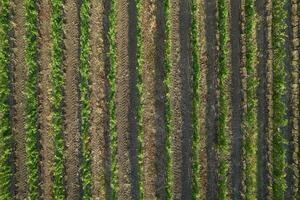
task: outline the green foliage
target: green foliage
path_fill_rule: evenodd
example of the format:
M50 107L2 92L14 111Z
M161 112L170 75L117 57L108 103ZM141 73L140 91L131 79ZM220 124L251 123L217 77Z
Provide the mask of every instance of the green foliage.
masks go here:
M116 89L116 0L110 0L111 5L109 17L109 29L108 33L109 47L109 52L110 66L108 75L109 89L108 105L109 119L109 133L110 137L111 159L111 171L112 169L111 177L112 199L116 199L118 190L117 167L117 160L116 158L117 154L117 150L116 119L116 101L115 97Z
M63 51L62 47L63 43L63 29L62 31L63 15L62 11L63 1L61 0L52 0L52 9L51 24L52 30L51 34L52 38L52 69L51 73L52 91L51 101L52 107L52 124L54 139L54 155L53 188L53 193L54 199L61 200L65 198L64 194L65 192L63 174L64 176L63 150L64 152L63 129L63 113L62 109L63 99L63 92L64 80L62 67Z
M199 193L200 187L199 181L200 177L199 151L199 144L200 140L199 131L199 107L200 103L199 94L199 84L200 74L199 51L198 30L198 24L197 18L198 8L196 0L192 0L191 12L192 16L191 25L191 33L192 55L192 71L193 69L192 78L192 90L193 94L192 101L192 124L193 128L192 143L192 199L199 199L200 195Z
M246 61L245 65L246 77L244 77L246 80L245 96L244 99L246 99L242 122L242 129L244 137L243 144L243 156L245 161L244 165L244 176L246 189L245 194L245 199L253 200L256 199L257 179L256 180L257 172L257 163L256 159L257 155L257 137L258 133L257 114L257 102L256 93L258 82L256 71L256 59L257 57L256 52L255 29L256 25L255 4L255 0L245 0L245 30L246 48Z
M144 199L143 172L143 140L144 136L142 124L143 122L143 117L142 119L144 109L143 108L143 91L144 87L142 79L143 66L142 53L142 49L141 28L141 16L142 4L142 0L137 0L137 16L138 20L137 29L137 69L137 86L139 101L137 109L138 132L138 152L139 172L139 191L140 199Z
M38 146L38 112L37 77L38 70L37 55L37 39L38 35L37 22L38 19L37 4L36 0L25 0L26 17L26 21L25 25L26 29L26 47L25 56L27 71L27 77L25 93L26 97L26 122L25 126L26 130L26 149L27 159L26 161L28 173L28 199L38 199L40 195L39 192L39 169L40 159L37 144Z
M89 146L90 139L89 128L89 118L91 110L89 104L89 49L90 51L89 42L89 9L90 5L89 0L83 0L80 11L81 26L80 28L81 32L80 39L80 68L79 73L80 71L80 81L79 85L80 93L80 99L81 107L80 111L81 123L80 131L81 135L82 149L83 156L82 161L80 168L81 172L81 179L83 195L83 199L87 200L92 198L91 185L92 180L91 179L91 154Z
M283 98L285 94L286 86L285 80L286 76L285 67L285 57L286 59L285 46L286 36L285 31L287 26L285 21L287 17L287 12L285 9L286 1L278 0L273 0L272 19L273 17L272 26L272 32L273 60L273 98L272 96L273 103L273 149L272 153L273 159L273 179L274 177L273 186L273 199L275 200L284 198L284 194L287 188L286 183L285 176L286 164L285 160L286 158L286 151L284 146L286 143L283 132L282 128L287 125L286 114L286 110Z
M172 171L171 150L171 106L170 99L171 77L171 52L170 54L171 49L170 30L171 30L170 13L170 0L164 0L164 4L165 26L165 44L164 42L165 48L164 54L165 60L164 59L165 71L165 78L164 82L166 90L166 105L165 103L166 112L165 116L166 116L166 164L166 188L166 199L172 199L172 193L171 189L172 183Z
M12 168L10 160L12 153L12 146L11 142L12 136L12 131L10 121L10 108L9 103L11 90L10 89L9 61L10 59L9 52L10 54L9 41L9 33L10 29L9 18L9 8L10 0L1 0L0 3L0 153L1 151L0 160L0 199L12 199L12 194L10 193L12 176Z
M219 93L218 100L218 106L219 110L218 121L217 147L217 152L219 161L218 166L218 199L228 199L228 175L229 171L230 141L230 131L228 126L229 122L229 79L230 75L228 49L229 34L228 33L228 15L229 11L228 8L228 4L229 4L227 0L218 0L218 22L219 44L218 71L217 73L218 81L218 89Z

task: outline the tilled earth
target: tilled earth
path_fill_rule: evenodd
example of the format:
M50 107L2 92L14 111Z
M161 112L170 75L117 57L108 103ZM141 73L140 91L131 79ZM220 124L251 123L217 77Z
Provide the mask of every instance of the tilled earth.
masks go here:
M218 199L221 178L218 173L220 160L224 159L219 152L219 137L220 95L219 78L220 40L222 36L218 22L219 4L222 0L100 0L86 0L89 6L88 99L82 99L80 86L82 61L81 1L73 0L64 0L63 4L62 45L63 53L61 67L64 81L62 93L63 161L64 197L71 200L82 199L85 190L81 176L83 170L89 170L90 180L88 186L91 191L90 198L95 199ZM272 173L272 161L273 115L274 67L272 63L276 42L272 41L272 31L276 30L272 16L273 0L224 0L228 8L227 23L228 51L227 66L230 71L227 83L229 98L228 133L230 154L226 157L229 167L227 173L226 186L228 199L244 199L247 188L244 175L245 163L243 140L248 136L243 131L243 118L247 105L247 73L243 71L249 50L245 34L245 21L249 1L254 6L256 14L254 34L257 53L254 64L257 85L255 98L257 102L255 109L257 139L254 147L257 170L255 175L257 184L256 199L273 199L272 184L275 180ZM25 37L27 18L25 6L26 0L10 0L10 14L9 21L11 29L8 35L10 46L9 66L0 66L1 73L7 71L10 82L0 86L11 88L8 97L4 96L0 103L9 105L10 129L12 154L6 163L1 160L0 165L10 165L12 172L8 191L13 199L26 199L29 193L28 176L30 169L27 164L27 136L26 119L28 100L25 95L28 70L25 55L27 44ZM53 5L57 0L36 0L38 18L37 57L38 69L36 86L38 103L38 135L36 147L39 153L38 169L39 173L37 186L40 199L54 199L54 161L56 157L55 145L56 139L53 133L52 78L53 51L52 14ZM283 145L286 152L285 199L299 199L299 54L299 0L287 0L282 10L286 12L285 45L281 47L285 50L284 64L286 93L281 97L286 110L285 117L288 123L280 129L287 143ZM88 100L88 138L82 139L82 109L81 102ZM83 151L90 152L89 168L82 169ZM196 43L192 41L192 27L196 27ZM0 153L11 147L1 144ZM4 0L0 0L0 12L3 7ZM192 79L195 72L198 76L196 80ZM192 91L196 84L197 94ZM88 149L82 147L87 143ZM0 179L5 176L0 173Z

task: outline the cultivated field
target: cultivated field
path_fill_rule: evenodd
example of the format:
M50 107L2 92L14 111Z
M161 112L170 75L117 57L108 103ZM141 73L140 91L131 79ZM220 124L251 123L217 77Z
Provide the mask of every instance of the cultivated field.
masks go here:
M69 199L121 200L140 199L153 200L158 199L191 200L252 200L256 199L277 200L300 200L299 166L300 80L299 76L300 0L0 0L0 200Z

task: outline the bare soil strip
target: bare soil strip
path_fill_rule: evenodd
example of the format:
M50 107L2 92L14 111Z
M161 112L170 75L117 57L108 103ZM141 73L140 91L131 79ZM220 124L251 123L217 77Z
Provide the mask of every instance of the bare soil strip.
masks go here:
M142 51L142 61L143 72L142 76L144 88L143 102L142 103L144 108L143 119L143 127L144 135L143 146L144 152L143 161L144 169L143 167L144 175L143 173L144 189L144 195L145 199L155 199L156 193L156 188L157 172L155 167L156 159L156 139L157 131L156 127L155 98L155 63L157 58L156 51L155 35L157 30L156 17L157 8L154 1L147 1L142 4L141 18L141 22L142 26L141 29Z
M206 38L207 44L206 42L207 54L207 91L207 97L206 120L207 142L206 150L207 152L207 199L217 199L217 175L216 173L217 161L215 149L217 124L217 107L216 90L217 86L216 79L217 57L217 37L216 39L217 31L217 24L216 15L217 9L216 0L205 0L205 16L206 14L205 22Z
M159 199L166 199L165 183L166 181L166 156L163 152L165 151L166 141L166 128L165 130L166 123L166 119L165 115L166 107L165 102L166 102L164 81L166 76L164 68L165 63L164 62L165 57L164 52L165 40L166 36L165 33L164 6L163 8L164 2L162 1L155 1L157 10L156 13L156 22L157 30L155 34L156 53L155 70L155 87L154 85L155 91L155 109L156 117L155 115L156 139L156 153L155 151L156 159L156 163L155 161L157 175L156 184L156 197ZM164 45L159 45L163 43Z
M291 72L292 66L291 67L292 46L291 48L292 35L291 14L292 16L291 9L291 1L287 1L286 4L287 13L287 17L286 21L287 25L286 32L287 38L285 42L286 60L285 59L286 83L286 94L285 94L283 99L287 112L287 124L283 129L283 133L285 138L288 143L285 148L286 152L286 157L287 166L291 166L292 162L292 158L293 144L291 143L292 139L292 109L291 89L292 91L291 84ZM285 196L288 200L289 198L290 200L293 187L293 185L291 185L293 177L293 169L290 167L286 169L286 180L287 186Z
M52 163L54 159L54 139L52 134L51 121L51 107L50 96L51 88L50 75L51 71L50 67L51 61L51 42L50 31L51 25L50 21L51 9L49 0L42 0L39 5L39 36L38 40L39 48L38 50L39 58L38 64L40 69L39 74L39 121L40 127L39 131L41 136L41 154L42 158L41 169L41 181L42 199L52 199L52 178L53 172L52 167Z
M12 41L13 51L12 59L13 79L12 83L13 105L13 109L12 114L13 118L12 125L12 129L14 144L14 156L15 166L14 181L12 182L16 184L15 198L21 200L26 199L27 193L27 185L26 180L27 180L26 157L26 152L25 117L25 96L24 94L26 77L25 58L25 9L24 2L20 0L15 0L11 2L13 14L12 19L13 37Z
M108 49L108 42L106 37L108 29L107 20L108 14L107 1L101 1L91 0L90 5L90 40L89 42L91 50L90 55L90 68L91 90L90 102L91 107L90 122L91 142L92 170L92 191L93 199L104 199L109 198L109 178L109 160L110 155L108 149L109 149L108 142L108 134L107 97L108 93L107 70L106 68L108 63L107 53Z
M231 179L232 185L232 198L235 200L241 199L241 161L242 149L241 142L242 144L241 121L241 103L242 99L241 88L241 81L240 72L241 56L240 58L241 52L241 27L240 23L241 17L241 9L242 5L240 0L232 0L231 3L231 39L230 37L231 43L231 49L232 55L231 59L232 69L232 86L231 90L232 108L232 156L231 160L232 164L232 175Z
M267 118L267 105L266 92L267 84L266 75L267 71L266 67L267 59L267 36L266 17L265 0L256 1L256 8L258 17L257 28L257 32L258 58L258 73L259 83L257 91L258 99L258 123L259 127L258 138L258 180L257 178L258 186L258 198L261 199L265 198L266 190L266 174L267 162L266 158L267 148L266 142Z
M66 174L65 178L66 184L66 195L67 199L73 200L80 199L79 172L80 137L79 132L79 104L78 83L79 53L79 1L66 0L64 5L65 21L63 28L65 36L64 41L65 49L64 53L65 57L64 64L65 70L65 105L64 109L65 115L65 128L64 132L65 148L65 170Z
M300 40L299 31L299 5L299 1L295 0L291 0L291 11L292 16L291 17L292 31L291 52L292 56L291 57L292 72L291 73L291 83L292 81L291 88L292 92L291 96L292 112L292 138L291 142L293 147L292 148L292 162L293 176L291 185L293 185L292 194L293 199L297 199L297 195L298 195L300 191L299 186L299 147L299 106L300 102L299 101L300 97L299 96L299 87L300 89L299 82L299 38Z
M200 0L197 5L199 10L198 11L197 19L198 27L199 48L199 60L200 64L199 79L200 79L199 86L199 97L200 101L199 110L199 118L200 116L199 124L200 128L199 129L199 162L200 166L199 173L200 173L199 178L199 194L201 200L206 199L207 183L207 153L206 148L207 142L206 144L207 137L206 124L207 96L207 72L208 68L207 63L207 55L206 46L207 42L205 36L205 20L206 16L205 15L204 0Z
M141 167L139 166L138 159L138 145L140 145L138 138L138 134L140 134L138 130L138 121L136 117L138 113L139 94L137 88L137 78L138 74L136 68L137 70L137 13L136 0L129 0L128 3L128 44L129 78L130 102L128 119L129 121L130 144L129 144L131 148L129 149L131 170L131 177L132 189L131 191L132 199L139 199L141 193L140 188L139 177L139 171L141 171Z
M163 44L162 18L163 12L162 3L157 1L145 1L142 5L141 17L142 57L143 63L142 61L143 72L142 76L144 88L143 104L144 106L143 121L144 141L143 139L144 157L144 169L143 179L144 183L144 198L147 199L164 198L164 192L163 188L164 180L164 157L162 153L164 147L165 135L164 128L165 124L164 113L164 99L163 94L164 90L163 85L163 55L162 42Z
M137 128L135 119L136 107L135 77L136 61L136 29L135 31L136 19L133 17L135 14L133 7L135 7L133 0L119 0L116 5L117 11L116 24L117 28L116 33L116 43L117 51L116 63L117 67L116 72L116 97L117 145L117 157L118 179L118 199L137 199L138 192L137 177L137 156L136 152L137 146L136 140L137 132Z
M189 48L190 44L189 32L191 20L189 4L187 1L178 1L172 0L170 5L171 11L171 62L172 66L171 73L172 77L171 98L171 116L172 138L171 143L172 153L171 158L172 162L173 182L172 191L173 195L173 199L191 199L191 161L189 157L191 154L191 135L192 131L191 112L192 108L191 99L191 86L190 82L191 78L191 52Z
M289 40L287 40L287 53L288 57L287 63L288 69L288 90L289 98L287 102L288 110L289 116L288 114L289 120L287 134L287 141L289 141L287 152L287 158L288 166L287 175L287 190L285 198L290 199L297 199L296 196L299 189L299 173L298 169L299 161L298 155L299 147L298 141L299 141L299 85L298 81L299 79L299 36L298 27L299 19L297 13L298 6L297 5L297 0L288 1L288 28L287 32L289 36Z

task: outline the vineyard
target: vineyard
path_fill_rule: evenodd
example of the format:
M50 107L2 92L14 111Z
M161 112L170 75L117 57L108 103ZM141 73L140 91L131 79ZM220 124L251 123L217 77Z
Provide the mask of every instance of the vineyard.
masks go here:
M63 200L91 199L124 200L139 199L232 200L300 200L300 115L300 44L300 0L79 0L0 0L0 200L48 199Z

